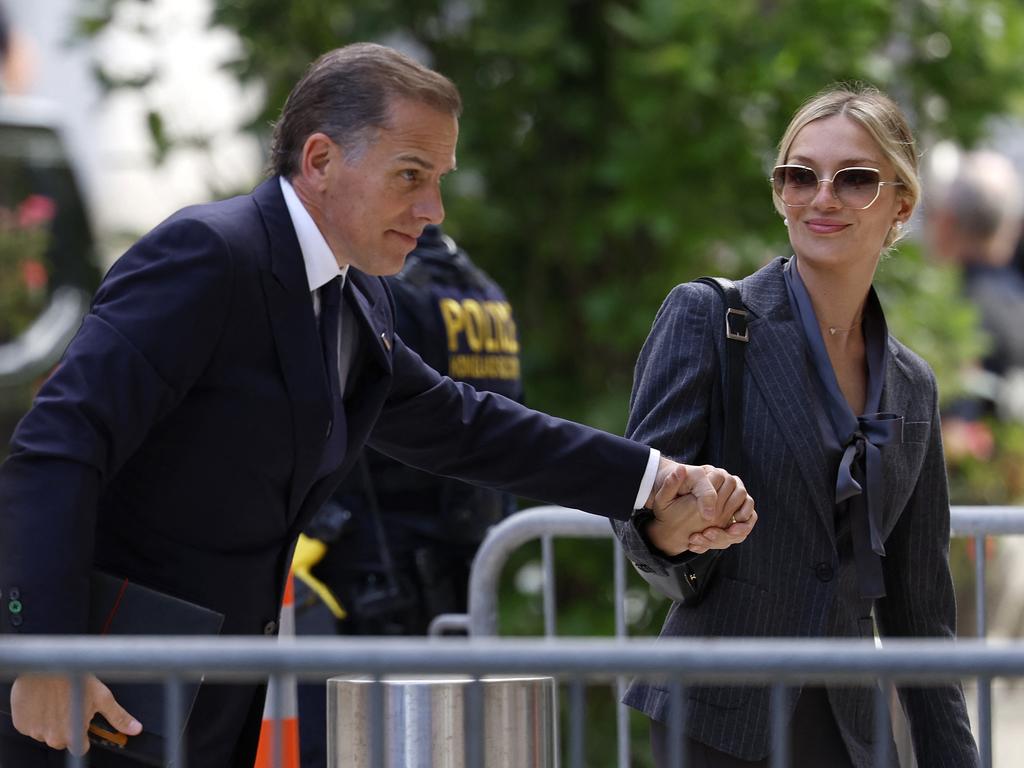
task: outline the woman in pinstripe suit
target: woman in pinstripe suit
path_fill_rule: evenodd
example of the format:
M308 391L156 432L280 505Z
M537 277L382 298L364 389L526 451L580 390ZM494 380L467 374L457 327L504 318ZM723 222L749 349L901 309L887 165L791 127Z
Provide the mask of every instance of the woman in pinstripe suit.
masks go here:
M672 606L662 636L848 637L899 636L954 637L955 607L948 563L949 507L933 372L924 361L888 334L882 309L871 285L881 254L898 239L917 202L920 188L914 139L895 102L872 88L835 86L813 97L796 113L781 141L771 184L774 203L788 229L793 257L778 259L738 283L750 316L743 382L743 478L760 512L760 523L744 544L721 550L728 531L694 537L688 552L662 551L657 523L617 524L617 532L632 562L657 574L680 568L696 579L700 600ZM703 284L677 285L661 307L636 367L628 434L684 462L710 461L721 454L722 305L715 292ZM790 689L786 705L795 767L872 766L873 690L831 686ZM768 689L721 687L690 688L683 738L693 767L768 766L771 745ZM976 766L979 760L959 685L927 688L901 687L900 698L910 723L918 765L930 768ZM633 683L624 701L652 718L652 743L659 766L670 752L667 691L655 684Z

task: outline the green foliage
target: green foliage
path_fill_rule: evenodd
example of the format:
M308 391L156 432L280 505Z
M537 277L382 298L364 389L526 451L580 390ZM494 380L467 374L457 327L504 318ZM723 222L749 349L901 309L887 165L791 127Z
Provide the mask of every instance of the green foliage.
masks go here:
M292 84L316 54L362 38L417 45L461 88L465 102L458 172L447 187L448 230L506 287L518 311L525 352L524 368L531 404L615 430L622 428L633 362L659 303L672 285L707 272L737 276L787 248L765 181L778 137L797 104L830 82L841 79L868 79L900 98L915 118L919 135L972 141L981 134L985 118L1022 101L1017 53L1024 42L1024 11L1012 0L941 2L739 0L716 4L674 0L594 0L590 2L377 0L325 3L318 0L214 0L212 23L230 28L241 37L241 53L230 67L240 77L266 85L265 109L249 127L265 134ZM128 0L95 0L83 28L96 35ZM159 151L175 144L167 122L149 117Z
M354 3L359 13L301 14L306 3L289 3L291 17L267 26L241 12L248 2L221 2L220 20L242 27L251 43L249 61L282 94L296 76L295 66L277 75L267 53L288 27L311 55L350 39L379 37L396 31L394 19L403 19L402 31L430 47L437 67L458 83L467 103L460 146L460 169L475 183L461 186L457 175L447 193L450 231L506 286L518 307L531 403L616 430L622 426L633 361L658 304L671 286L704 273L740 274L784 248L784 232L771 205L765 180L778 136L798 103L836 79L869 79L903 97L918 118L918 130L969 139L977 136L983 116L1000 109L1020 82L1009 53L1019 49L1021 11L1011 3L965 4L960 10L886 2L739 2L718 4L656 0L559 4L534 2L469 4L465 18L445 23L445 3L385 1ZM927 45L931 35L947 36L949 53L938 59ZM932 103L939 97L956 105L944 113ZM959 85L986 81L964 94Z
M901 243L893 253L883 258L876 273L875 286L883 306L890 332L905 344L928 361L935 372L939 384L940 404L945 405L964 393L963 373L965 362L980 359L986 350L986 339L979 334L979 316L975 307L963 299L959 273L954 267L935 264L926 259L918 246L912 243Z
M947 462L949 471L950 491L954 503L988 505L1018 505L1024 503L1024 424L1017 422L1002 422L989 418L971 425L956 425L946 437L949 445L961 426L971 431L968 437L973 437L966 446L959 445L953 450L947 449ZM972 446L976 450L963 450Z

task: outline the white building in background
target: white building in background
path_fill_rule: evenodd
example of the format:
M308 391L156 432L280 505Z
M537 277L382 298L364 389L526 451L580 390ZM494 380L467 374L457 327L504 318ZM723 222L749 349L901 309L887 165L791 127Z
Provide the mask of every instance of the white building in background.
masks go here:
M105 259L115 258L128 239L145 232L179 207L206 200L218 193L250 189L262 174L263 152L254 138L238 129L259 107L263 96L258 89L243 89L231 76L219 70L219 64L229 58L238 42L228 30L208 30L209 0L123 0L115 23L95 44L73 40L75 17L86 5L80 0L3 0L13 26L31 47L33 75L25 95L56 104L69 152L78 173ZM147 125L147 114L153 109L167 117L167 130L174 135L209 136L211 149L176 149L160 167L153 164L154 151ZM110 74L129 77L155 71L154 85L145 92L122 90L103 95L92 71L93 57L99 57Z

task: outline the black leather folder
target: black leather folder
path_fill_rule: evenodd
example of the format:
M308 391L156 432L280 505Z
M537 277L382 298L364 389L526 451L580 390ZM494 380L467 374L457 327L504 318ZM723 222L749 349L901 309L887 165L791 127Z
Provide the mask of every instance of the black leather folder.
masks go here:
M94 570L91 578L89 632L98 635L215 635L219 633L224 619L223 615L207 608L166 594L125 579ZM102 751L109 750L148 766L170 766L165 757L167 750L165 692L162 682L129 683L105 680L119 704L143 724L144 730L137 736L125 736L114 729L99 715L94 718L89 730L89 738L93 745L90 755L89 765L102 766L104 762ZM187 681L182 684L182 710L180 722L183 729L198 693L199 681ZM8 701L0 701L0 711L5 711ZM183 732L177 732L172 737L180 741Z
M90 632L100 635L214 635L219 633L224 619L223 615L204 607L102 572L94 572L92 577L89 625ZM112 731L100 715L95 718L89 734L94 745L112 749L148 765L164 766L167 742L164 686L160 682L144 683L113 682L109 685L116 700L142 724L144 729L138 736L128 737L123 745L104 736L103 731ZM199 687L199 681L183 682L182 691L183 710L180 722L185 726ZM180 741L182 734L176 733L172 737Z

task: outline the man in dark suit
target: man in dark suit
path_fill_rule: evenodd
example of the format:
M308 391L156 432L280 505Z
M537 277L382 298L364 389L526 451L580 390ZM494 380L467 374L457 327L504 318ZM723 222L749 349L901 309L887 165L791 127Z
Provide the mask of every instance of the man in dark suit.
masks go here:
M425 226L443 220L439 180L454 168L460 98L448 79L385 47L361 44L333 51L315 62L290 94L275 130L271 178L249 195L180 211L143 238L107 274L80 331L13 438L11 456L0 472L0 626L5 632L75 634L86 631L88 573L97 567L222 612L225 634L274 634L293 539L350 469L364 443L417 468L623 520L645 504L656 511L653 538L685 548L693 531L737 517L747 523L718 538L726 544L742 540L755 521L753 507L737 479L723 472L679 465L638 444L526 409L513 401L445 379L424 364L394 333L394 306L380 276L397 272ZM191 714L187 745L190 765L251 767L259 730L264 685L203 686ZM19 732L56 749L85 749L83 733L68 733L69 683L55 676L21 675L11 690L13 725ZM85 715L101 712L115 728L132 735L142 728L94 676L85 683ZM57 755L14 733L0 738L0 763L41 765Z

